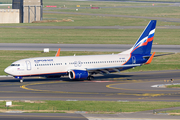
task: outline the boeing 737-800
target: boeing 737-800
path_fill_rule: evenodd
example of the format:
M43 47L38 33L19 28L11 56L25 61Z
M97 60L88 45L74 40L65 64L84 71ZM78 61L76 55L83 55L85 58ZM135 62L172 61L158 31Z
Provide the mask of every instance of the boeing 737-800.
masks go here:
M16 78L20 79L20 82L23 82L23 77L38 76L59 76L65 75L69 76L70 79L92 79L94 74L108 74L112 72L118 72L138 66L140 66L144 64L149 64L152 60L155 53L151 54L151 51L154 35L155 34L156 20L151 20L133 47L126 51L122 52L118 54L104 55L96 55L74 56L58 56L58 55L54 57L42 57L34 58L22 59L17 61L13 63L8 67L4 70L7 74L14 76Z

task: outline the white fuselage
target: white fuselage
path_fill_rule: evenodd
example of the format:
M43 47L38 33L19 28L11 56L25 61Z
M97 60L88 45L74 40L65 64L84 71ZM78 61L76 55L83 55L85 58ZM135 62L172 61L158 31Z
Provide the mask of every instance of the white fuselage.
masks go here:
M75 56L55 57L43 57L24 59L20 60L15 62L10 66L5 69L5 72L11 75L16 76L26 76L43 75L63 73L67 73L71 70L77 70L75 69L82 70L93 69L113 67L120 66L124 65L126 62L130 57L130 55L128 54L114 54L110 55L97 55L79 56Z

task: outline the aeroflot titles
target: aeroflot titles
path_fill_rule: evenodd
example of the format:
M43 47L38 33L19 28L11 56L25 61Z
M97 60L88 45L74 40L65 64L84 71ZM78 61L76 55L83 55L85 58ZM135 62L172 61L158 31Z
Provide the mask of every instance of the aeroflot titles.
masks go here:
M54 60L52 59L43 59L41 60L34 60L35 63L44 62L52 62ZM118 58L121 59L126 59L124 58Z
M52 62L54 60L52 59L44 59L42 60L34 60L35 63L44 62Z

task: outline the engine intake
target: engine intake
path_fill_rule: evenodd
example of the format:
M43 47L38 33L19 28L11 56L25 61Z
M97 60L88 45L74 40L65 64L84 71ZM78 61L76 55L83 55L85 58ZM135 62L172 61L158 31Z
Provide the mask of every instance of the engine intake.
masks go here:
M86 79L88 76L88 72L84 70L71 70L69 73L69 78L72 79Z

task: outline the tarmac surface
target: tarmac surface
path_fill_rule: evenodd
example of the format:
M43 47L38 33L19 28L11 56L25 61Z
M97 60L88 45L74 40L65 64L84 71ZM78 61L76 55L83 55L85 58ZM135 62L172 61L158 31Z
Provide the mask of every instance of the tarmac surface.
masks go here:
M29 78L24 80L24 83L19 83L19 80L10 77L0 76L0 100L54 100L77 101L91 100L98 101L117 101L121 102L136 101L164 101L179 102L180 93L180 89L176 88L168 88L160 87L165 84L171 84L180 83L180 70L170 70L168 71L162 71L140 72L115 74L113 74L102 76L101 75L95 76L95 79L91 81L81 80L83 81L73 81L66 77L64 77L57 79L47 79ZM161 113L155 114L155 113L160 111L175 110L179 110L180 107L172 108L161 109L153 111L154 110L140 112L130 113L106 114L87 114L84 112L78 112L70 114L62 113L22 113L15 111L10 111L7 113L0 113L0 119L13 120L25 119L28 120L43 120L48 119L54 120L58 119L63 120L145 120L150 120L154 119L159 120L165 119L172 120L179 120L179 116L171 116L166 113L162 114ZM156 84L158 87L151 87Z
M145 112L127 113L109 114L80 114L74 113L70 114L62 113L0 113L0 119L7 120L42 120L179 120L179 116L171 116L166 113L167 114L153 114L153 111L145 111Z
M50 51L57 51L59 47L60 49L61 47L61 51L104 51L115 52L119 52L124 51L129 49L134 45L118 44L42 44L24 43L0 43L0 50L28 50L35 51L33 50L39 51L43 51L45 47L46 48L49 48ZM153 45L152 48L152 52L166 52L179 53L180 51L180 45Z
M0 113L0 119L5 120L88 120L87 118L80 114L71 114L59 113L61 114L57 113Z
M170 71L161 71L143 72L125 73L115 74L111 74L103 76L101 75L95 76L95 80L89 81L84 80L82 81L75 81L71 80L67 77L63 77L58 79L42 79L32 78L24 79L24 83L19 83L19 80L8 77L0 77L0 100L81 100L108 101L180 101L179 96L180 98L180 89L171 88L155 87L150 87L154 85L159 85L166 84L180 83L180 70L172 70ZM169 80L171 79L175 80L172 82Z

